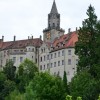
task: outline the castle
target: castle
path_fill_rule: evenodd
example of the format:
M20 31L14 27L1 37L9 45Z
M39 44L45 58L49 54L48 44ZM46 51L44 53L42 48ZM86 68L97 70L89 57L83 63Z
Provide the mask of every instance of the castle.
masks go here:
M13 41L10 41L4 42L4 37L3 35L1 40L0 38L0 68L3 68L8 60L12 60L14 63L14 67L15 65L17 69L20 64L20 63L24 61L24 59L28 58L29 59L36 63L40 71L44 72L49 70L51 74L61 76L59 77L63 77L64 71L66 71L67 75L68 82L69 81L71 81L71 78L75 75L76 71L76 67L78 62L78 55L77 57L74 53L75 49L74 50L75 44L75 42L78 41L77 30L73 32L70 32L70 29L69 32L66 34L64 34L64 29L60 28L60 15L58 12L56 5L55 0L54 0L51 11L48 15L48 26L43 31L43 40L42 42L41 36L38 38L28 37L28 39L22 40L16 40L16 36L15 35Z

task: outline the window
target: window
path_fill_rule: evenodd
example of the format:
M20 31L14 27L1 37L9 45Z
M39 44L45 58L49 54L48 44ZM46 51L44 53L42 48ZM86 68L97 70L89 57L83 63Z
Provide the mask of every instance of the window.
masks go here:
M53 54L51 54L51 60L53 58Z
M68 50L68 55L71 55L71 50Z
M71 59L68 59L68 65L71 65Z
M40 59L41 63L42 61L42 56Z
M67 75L70 75L70 73L71 72L67 71Z
M53 67L53 63L51 63L51 69Z
M41 53L43 53L43 49L41 49Z
M49 67L49 62L47 65L47 70Z
M20 50L20 52L23 52L23 50Z
M23 57L20 57L20 62L22 62L23 61Z
M30 47L29 50L30 52Z
M62 56L64 56L64 49L62 52Z
M53 23L53 27L55 27L55 23Z
M60 72L58 70L57 76L61 75L60 74Z
M33 53L34 52L34 48L32 48Z
M40 70L42 70L42 65L40 65Z
M62 65L64 65L64 60L62 60Z
M44 62L45 60L45 55L44 57Z
M44 66L44 71L45 69L45 64Z
M47 55L47 60L49 60L49 55Z
M13 57L13 61L15 64L16 60L16 57Z
M60 66L60 61L58 61L58 66Z
M45 53L45 49L44 47L44 51Z
M60 57L60 52L58 52L58 57Z
M56 58L56 52L54 55L54 58Z
M56 67L56 62L54 62L54 67Z

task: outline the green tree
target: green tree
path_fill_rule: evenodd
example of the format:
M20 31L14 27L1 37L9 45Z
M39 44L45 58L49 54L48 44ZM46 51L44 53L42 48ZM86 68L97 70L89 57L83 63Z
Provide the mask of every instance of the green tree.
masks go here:
M16 72L16 68L13 64L13 61L11 60L9 60L6 64L4 68L3 69L4 74L7 76L7 79L12 80L16 79L15 78L16 73L14 72Z
M28 87L27 87L25 96L26 100L65 100L66 95L62 79L58 77L50 75L49 73L37 73L32 82L31 81Z
M22 94L17 90L15 90L9 94L10 95L6 97L5 100L25 100L24 94Z
M18 71L16 77L16 83L18 84L18 88L20 91L21 92L25 92L25 85L26 87L29 83L34 77L36 72L38 72L38 69L35 63L34 63L30 60L29 59L25 59L23 63L21 63L18 69Z
M63 79L63 83L67 94L69 94L69 87L67 82L67 78L66 71L64 71Z
M91 74L86 71L81 71L83 72L78 73L72 80L70 84L70 95L72 95L73 99L73 100L77 100L75 99L79 96L81 96L83 100L93 100L97 99L100 92L100 85L99 87L100 81L97 82L91 75Z
M94 69L96 69L100 68L100 55L97 54L100 54L100 39L99 41L100 37L100 24L97 19L97 17L94 11L94 7L93 7L90 5L88 9L86 14L88 15L88 18L84 20L82 26L79 30L78 34L79 38L78 36L78 42L76 43L75 50L75 54L79 56L78 71L80 71L84 69L90 70L89 71L91 74L92 75L95 77L97 76L97 72L99 71L94 72ZM98 38L99 36L99 40Z
M4 73L0 71L0 100L3 100L3 93L2 92L4 88L4 82L5 84L6 77Z
M72 100L72 96L68 95L66 96L66 100Z

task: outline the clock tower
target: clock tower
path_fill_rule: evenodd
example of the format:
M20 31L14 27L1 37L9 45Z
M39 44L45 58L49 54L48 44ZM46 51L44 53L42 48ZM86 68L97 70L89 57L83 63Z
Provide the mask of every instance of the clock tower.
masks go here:
M54 0L51 11L48 15L48 27L43 30L43 41L46 42L53 42L55 38L57 38L64 34L64 30L61 28L60 27L60 14L58 13L56 5L55 0Z

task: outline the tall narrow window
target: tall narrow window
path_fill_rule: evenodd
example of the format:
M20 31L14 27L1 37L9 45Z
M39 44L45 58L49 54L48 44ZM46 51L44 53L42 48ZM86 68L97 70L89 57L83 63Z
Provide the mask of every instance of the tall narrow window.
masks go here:
M13 57L13 61L15 64L16 60L16 57Z
M56 57L56 52L54 55L55 59Z
M56 67L56 62L54 62L54 67Z
M47 55L47 60L49 60L49 55Z
M55 23L53 23L53 27L55 27Z
M62 56L64 56L64 50L62 50Z
M58 66L60 66L60 61L58 61Z
M40 59L41 63L42 61L42 56Z
M71 65L71 59L68 59L68 65Z
M71 55L71 50L68 50L68 55Z
M60 57L60 52L58 52L58 57Z
M64 65L64 60L62 60L62 65Z
M40 65L40 70L42 70L42 65Z
M51 54L51 60L53 58L53 54Z
M20 57L20 62L22 62L23 61L23 57Z
M45 55L44 57L44 62L45 60Z

